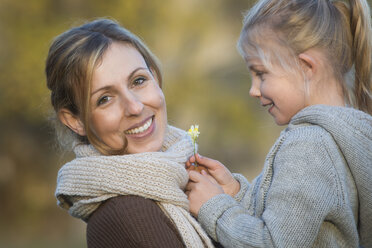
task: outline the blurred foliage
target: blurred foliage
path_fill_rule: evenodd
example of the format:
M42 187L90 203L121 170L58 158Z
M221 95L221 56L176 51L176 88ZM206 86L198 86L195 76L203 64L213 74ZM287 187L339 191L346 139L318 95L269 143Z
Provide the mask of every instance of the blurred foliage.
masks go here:
M0 207L0 247L85 247L85 223L69 216L65 211L58 208L54 196L57 172L61 165L74 157L70 152L65 153L56 148L52 129L48 123L48 116L50 111L49 94L45 84L44 65L49 46L54 37L69 28L97 17L111 17L142 38L161 61L164 74L164 91L167 100L169 123L184 129L195 123L200 125L199 150L202 154L219 160L234 172L244 173L251 181L259 172L264 162L265 156L282 128L275 126L271 118L255 99L250 99L248 94L250 79L243 60L235 49L241 26L242 14L250 5L250 0L205 0L201 1L195 0L51 0L0 0L0 193L2 197Z

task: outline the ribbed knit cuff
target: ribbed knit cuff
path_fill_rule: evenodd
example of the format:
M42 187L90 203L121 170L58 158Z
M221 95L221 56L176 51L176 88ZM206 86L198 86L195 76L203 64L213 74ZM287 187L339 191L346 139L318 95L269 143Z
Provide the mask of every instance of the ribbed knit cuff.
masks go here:
M233 177L240 183L240 189L238 193L233 197L236 201L240 202L246 193L250 185L247 179L242 175L237 173L233 173Z
M230 195L224 194L219 194L208 201L204 204L202 206L199 211L198 216L198 220L201 224L204 229L214 240L218 241L216 233L217 221L224 212L228 209L236 205L237 203Z

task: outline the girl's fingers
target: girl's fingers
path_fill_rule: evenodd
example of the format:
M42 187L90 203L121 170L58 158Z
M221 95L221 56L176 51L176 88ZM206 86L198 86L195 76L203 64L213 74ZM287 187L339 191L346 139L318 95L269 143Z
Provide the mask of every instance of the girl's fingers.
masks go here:
M208 158L200 155L201 154L196 154L195 156L197 163L198 163L205 166L208 169L216 169L221 166L219 161Z
M185 164L187 169L188 168L191 166L193 166L193 163L195 163L195 157L193 156L191 156L186 162Z
M212 183L217 184L218 184L218 183L214 177L209 174L204 170L202 170L201 173L209 179Z
M199 173L193 170L190 170L188 171L189 175L189 180L196 183L201 181L202 179L203 181L203 175L202 175Z
M191 163L194 163L195 161L196 160L194 155L190 157L188 161Z
M186 168L190 167L191 165L190 161L188 161L190 160L186 161Z
M193 170L190 170L188 171L189 175L189 182L187 186L191 187L196 184L202 181L210 181L210 182L218 185L218 183L214 178L214 177L209 174L204 170L202 170L199 174L198 172ZM187 190L191 190L191 188L190 189L186 188Z

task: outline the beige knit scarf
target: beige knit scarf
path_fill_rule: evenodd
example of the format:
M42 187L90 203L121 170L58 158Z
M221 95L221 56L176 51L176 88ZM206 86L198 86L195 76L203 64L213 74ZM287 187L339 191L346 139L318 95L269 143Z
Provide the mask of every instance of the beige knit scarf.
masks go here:
M188 210L188 200L183 190L188 182L188 175L184 167L188 157L192 155L193 149L191 140L185 131L168 126L162 152L153 152L116 156L102 156L92 145L79 145L75 147L76 159L65 164L59 171L57 182L56 194L58 205L67 210L72 216L86 220L99 206L104 200L120 195L136 195L155 200L163 208L179 230L186 247L213 247L212 243L197 221L191 216Z

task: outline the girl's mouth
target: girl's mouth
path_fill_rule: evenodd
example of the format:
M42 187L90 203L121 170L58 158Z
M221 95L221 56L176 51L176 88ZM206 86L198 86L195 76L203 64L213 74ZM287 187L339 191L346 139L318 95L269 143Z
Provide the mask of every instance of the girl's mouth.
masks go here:
M272 110L274 106L275 106L273 102L265 104L263 104L262 103L260 104L264 107L268 107L268 111L270 114Z
M270 114L274 106L274 104L273 103L266 105L270 107L269 108L268 110Z

